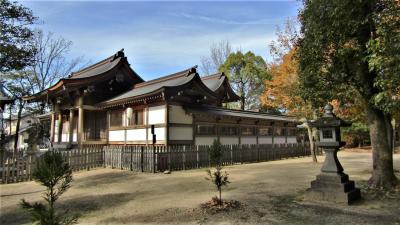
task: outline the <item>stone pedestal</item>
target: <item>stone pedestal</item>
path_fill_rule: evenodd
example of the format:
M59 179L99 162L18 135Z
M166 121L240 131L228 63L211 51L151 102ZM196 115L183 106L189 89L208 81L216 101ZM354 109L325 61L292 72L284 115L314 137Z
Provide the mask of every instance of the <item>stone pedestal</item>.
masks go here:
M305 196L306 200L315 201L325 201L329 202L350 204L361 197L360 193L360 189L356 188L354 181L349 180L349 176L347 174L343 173L343 169L337 157L337 153L338 149L329 147L324 149L326 156L324 163L322 167L321 172L311 184L311 188L307 190L306 194Z

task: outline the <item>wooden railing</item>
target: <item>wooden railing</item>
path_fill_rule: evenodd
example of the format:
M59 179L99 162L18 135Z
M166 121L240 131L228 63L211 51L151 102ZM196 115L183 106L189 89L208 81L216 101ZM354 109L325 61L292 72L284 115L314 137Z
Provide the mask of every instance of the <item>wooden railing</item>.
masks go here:
M84 146L79 149L75 149L64 151L60 151L64 157L65 161L69 164L73 171L85 170L89 170L93 168L104 167L142 172L161 172L167 170L174 171L208 167L212 166L210 160L210 146L206 145L198 145L146 146L132 146L112 145L108 146L96 145ZM304 144L266 144L264 145L224 145L223 150L222 165L228 165L268 161L294 157L310 156L309 146ZM0 183L12 183L32 180L32 174L35 169L40 154L30 155L22 156L24 155L13 156L2 154L0 157Z
M209 149L209 145L183 145L161 146L126 146L112 145L104 148L104 164L106 167L123 169L128 170L144 172L161 172L167 170L173 171L176 170L184 170L198 168L202 168L211 166ZM222 165L230 165L242 163L250 163L276 160L293 157L300 157L310 155L309 145L301 144L267 144L263 145L224 145L223 150Z

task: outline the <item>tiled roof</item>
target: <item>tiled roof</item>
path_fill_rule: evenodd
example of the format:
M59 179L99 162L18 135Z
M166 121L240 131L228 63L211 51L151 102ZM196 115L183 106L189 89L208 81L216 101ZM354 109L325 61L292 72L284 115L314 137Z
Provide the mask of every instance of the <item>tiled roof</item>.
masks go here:
M222 73L218 73L216 74L205 76L201 78L203 82L207 87L213 91L219 90L217 89L224 83L225 79L227 79L225 75Z
M107 58L99 62L82 69L76 72L74 72L67 78L65 79L77 79L86 78L94 76L105 73L105 72L109 71L115 67L121 60L124 56L123 50L119 51L114 55Z
M243 117L255 119L276 120L274 121L296 122L297 122L296 118L282 115L274 115L266 113L255 112L251 111L238 110L230 109L215 107L208 107L200 106L202 107L190 106L186 106L185 109L189 112L210 114L222 116Z
M156 79L145 82L137 83L139 84L134 85L133 89L122 94L116 97L110 99L102 103L105 104L119 101L121 100L139 96L151 93L159 90L164 87L172 87L182 85L189 82L194 78L197 73L195 67L191 67L191 68L166 76Z

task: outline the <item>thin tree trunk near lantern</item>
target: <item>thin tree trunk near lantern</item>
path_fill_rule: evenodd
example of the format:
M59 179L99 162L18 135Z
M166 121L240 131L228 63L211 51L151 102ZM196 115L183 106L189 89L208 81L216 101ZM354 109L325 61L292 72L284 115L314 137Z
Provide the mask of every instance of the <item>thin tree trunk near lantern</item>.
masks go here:
M318 161L316 156L315 141L314 143L312 128L308 125L307 124L307 129L308 135L310 146L311 155L314 163L317 163Z
M220 187L219 189L219 205L223 206L222 205L222 191Z
M395 176L393 166L393 153L391 145L392 139L390 130L392 130L390 120L390 116L386 115L380 110L368 106L367 113L371 141L373 162L373 169L371 178L369 180L369 184L374 187L381 187L389 189L393 188L397 183L397 179Z
M245 97L242 93L241 100L241 110L244 110L245 108Z
M20 102L18 105L19 109L18 107L17 120L17 121L15 133L14 146L14 155L17 156L18 152L18 148L17 150L19 138L20 123L22 111L24 106L24 103L21 99ZM10 122L11 124L11 119Z

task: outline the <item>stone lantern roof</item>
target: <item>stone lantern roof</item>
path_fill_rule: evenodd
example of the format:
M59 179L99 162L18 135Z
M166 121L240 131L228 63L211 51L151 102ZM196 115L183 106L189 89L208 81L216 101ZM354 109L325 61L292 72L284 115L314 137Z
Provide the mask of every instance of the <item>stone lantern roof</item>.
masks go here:
M324 108L324 115L318 119L310 122L311 127L322 128L327 128L346 127L351 126L352 123L348 121L345 121L337 117L336 116L333 112L333 107L329 102Z

